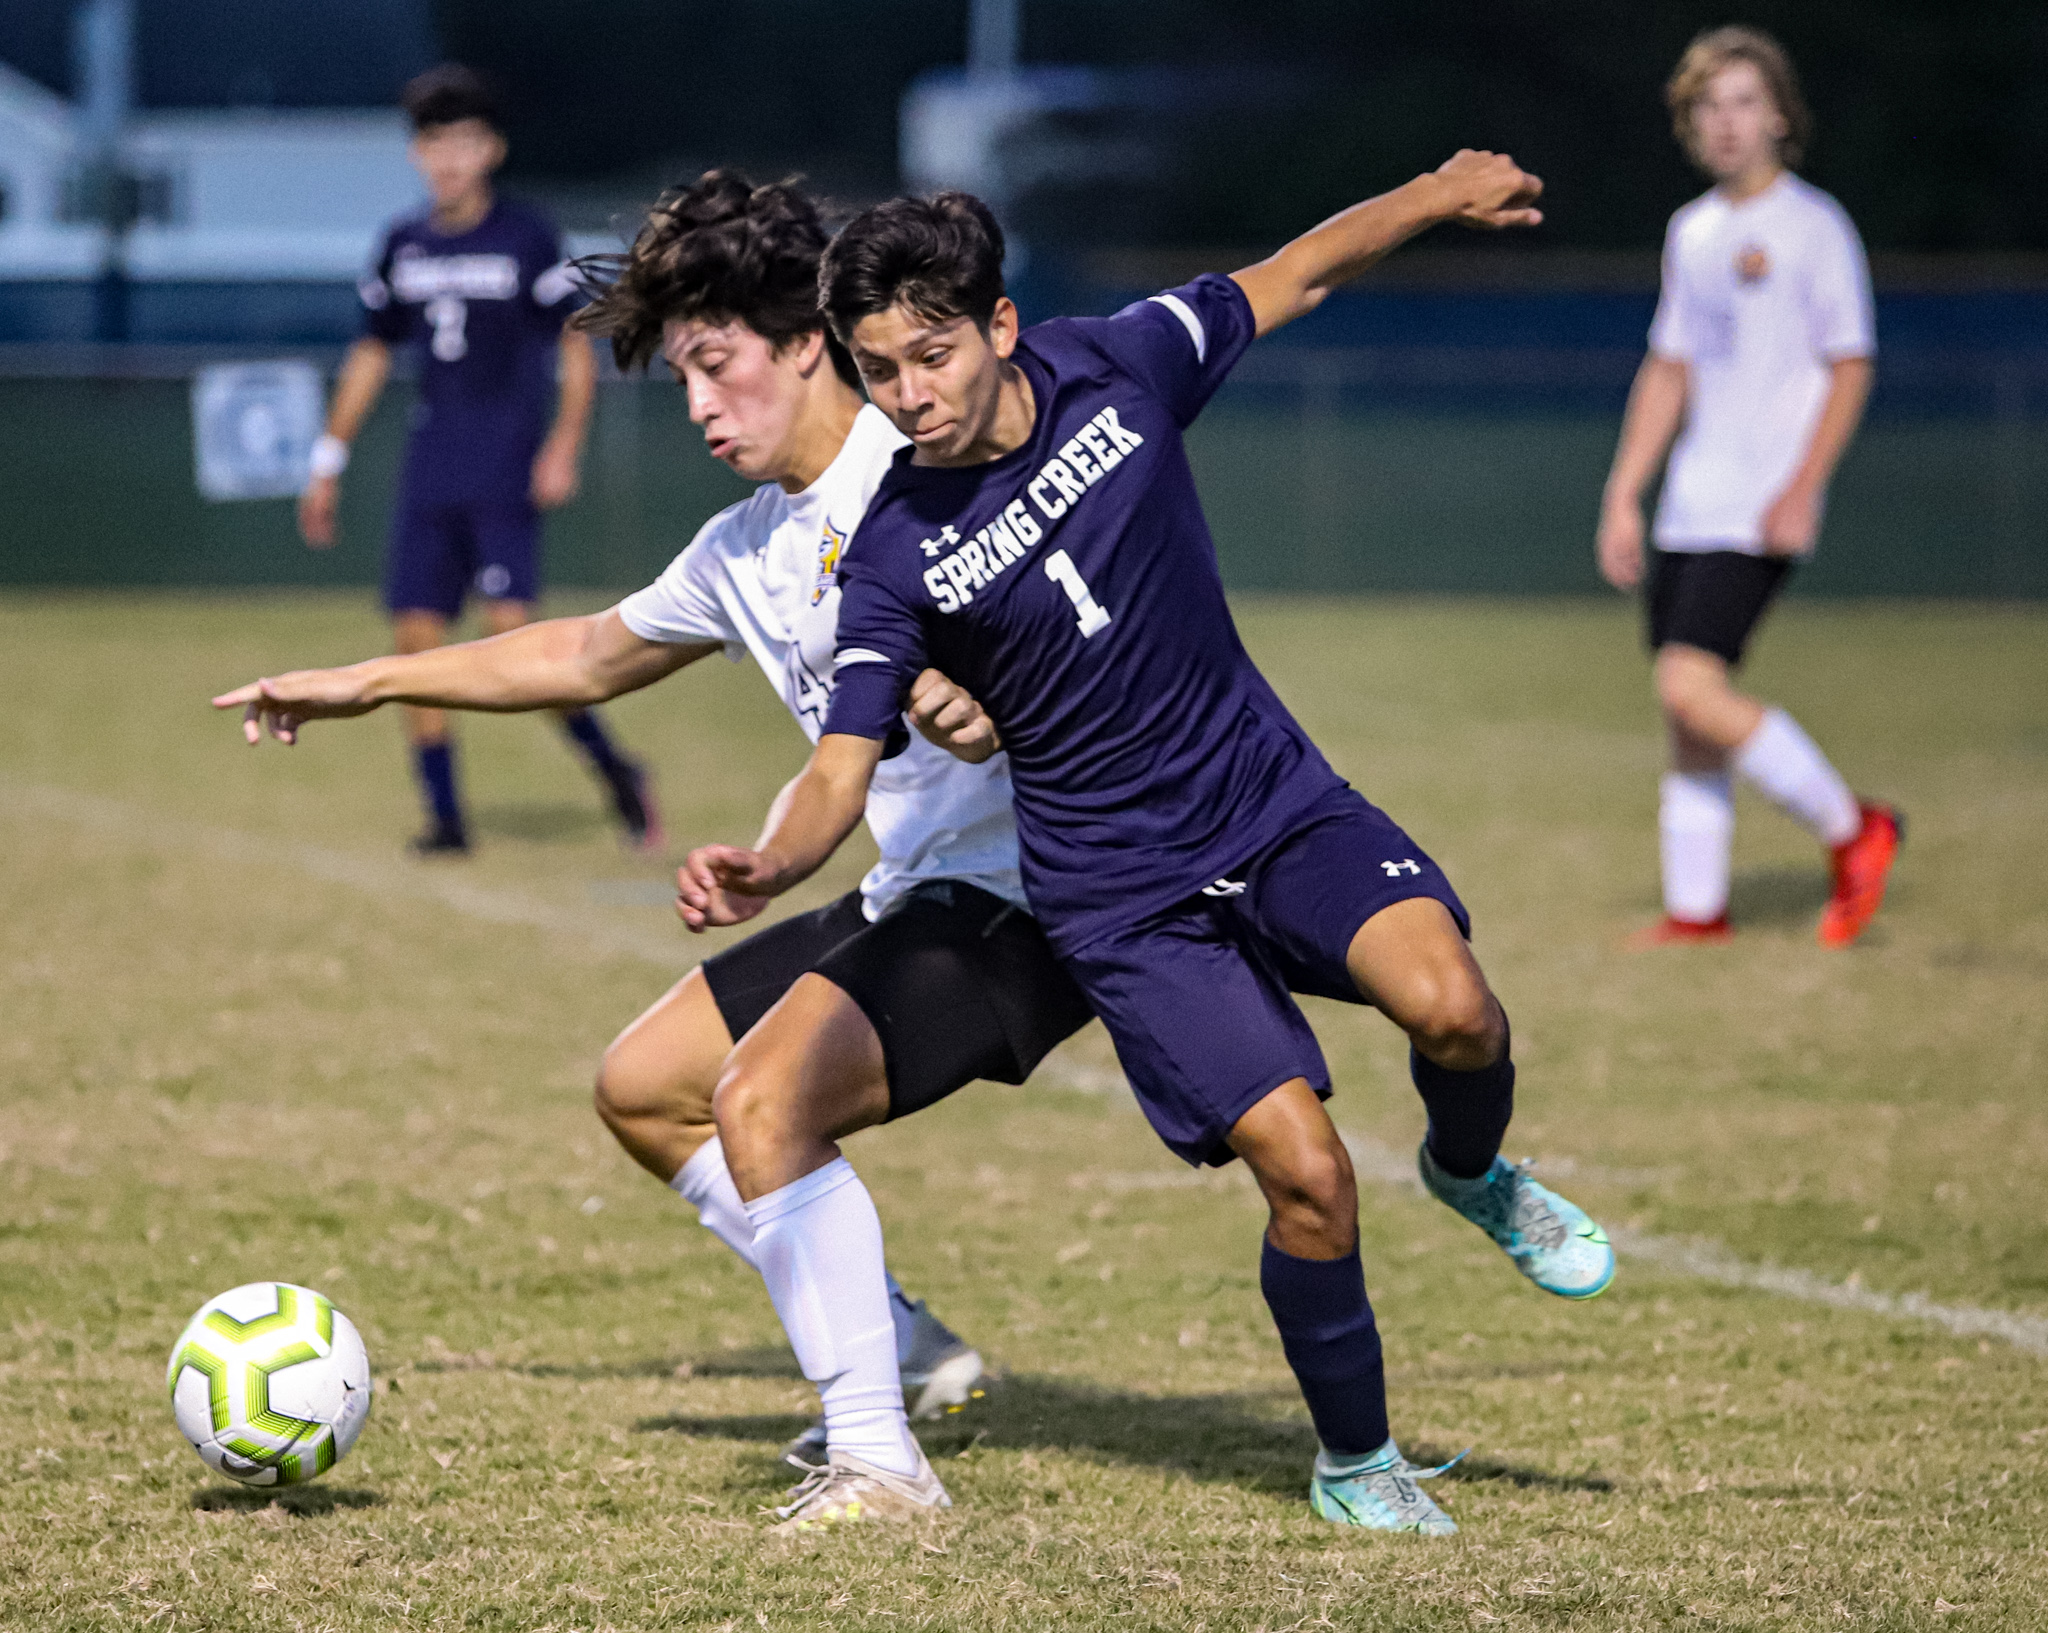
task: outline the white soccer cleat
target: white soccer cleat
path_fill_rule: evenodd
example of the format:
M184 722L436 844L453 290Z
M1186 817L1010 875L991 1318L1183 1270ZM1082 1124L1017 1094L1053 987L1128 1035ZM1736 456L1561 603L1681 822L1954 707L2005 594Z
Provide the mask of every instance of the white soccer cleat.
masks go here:
M826 1465L815 1469L788 1493L790 1501L774 1510L778 1523L771 1528L774 1533L788 1535L810 1533L873 1520L902 1521L952 1507L950 1497L921 1449L916 1472L907 1476L878 1467L843 1450L833 1450Z

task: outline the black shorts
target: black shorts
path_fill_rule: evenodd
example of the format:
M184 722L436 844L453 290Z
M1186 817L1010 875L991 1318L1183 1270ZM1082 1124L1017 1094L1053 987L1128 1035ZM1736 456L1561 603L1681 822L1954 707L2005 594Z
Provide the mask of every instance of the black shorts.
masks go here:
M806 973L817 973L847 992L873 1025L883 1046L891 1120L929 1106L975 1079L1021 1084L1047 1052L1092 1019L1092 1010L1029 913L975 886L944 880L920 884L901 896L873 923L867 922L857 890L824 907L774 925L705 961L702 972L732 1037L738 1041Z
M1791 571L1792 559L1726 550L1694 551L1653 550L1646 601L1649 646L1653 652L1668 644L1680 644L1714 653L1733 667L1741 663L1748 640Z

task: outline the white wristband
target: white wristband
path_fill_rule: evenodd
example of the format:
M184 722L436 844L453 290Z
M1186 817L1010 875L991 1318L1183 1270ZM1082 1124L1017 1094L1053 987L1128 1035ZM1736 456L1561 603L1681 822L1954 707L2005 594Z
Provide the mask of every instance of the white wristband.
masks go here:
M349 444L329 433L323 433L313 442L309 463L309 475L316 480L335 479L346 470L350 456Z

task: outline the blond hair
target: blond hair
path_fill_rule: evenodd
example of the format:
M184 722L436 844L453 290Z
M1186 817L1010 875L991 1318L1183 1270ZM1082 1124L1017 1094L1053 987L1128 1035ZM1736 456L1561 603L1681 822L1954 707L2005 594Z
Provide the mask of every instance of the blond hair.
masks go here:
M1790 167L1799 163L1812 130L1812 118L1788 54L1775 38L1757 28L1735 25L1703 31L1689 44L1665 89L1677 139L1697 164L1700 160L1694 124L1694 110L1714 76L1734 62L1747 62L1756 67L1787 128L1778 148L1780 161Z

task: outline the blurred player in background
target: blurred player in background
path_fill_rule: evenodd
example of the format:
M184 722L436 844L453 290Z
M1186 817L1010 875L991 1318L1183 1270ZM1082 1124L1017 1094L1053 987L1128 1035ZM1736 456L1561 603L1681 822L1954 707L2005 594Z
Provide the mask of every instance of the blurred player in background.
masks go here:
M507 154L500 112L489 86L466 67L445 64L408 83L402 100L414 130L410 153L432 196L429 209L393 223L361 288L366 330L347 355L298 513L307 545L325 549L335 541L339 483L354 439L389 378L393 347L414 346L420 358L420 387L388 549L383 591L400 654L441 646L472 588L483 601L482 622L495 634L526 624L539 591L540 514L573 498L595 387L595 362L588 340L563 328L579 302L577 280L563 261L558 233L539 213L497 195L491 179ZM469 841L448 723L438 708L410 708L406 725L429 822L413 845L422 854L465 854ZM658 849L662 839L645 769L618 749L593 711L566 707L559 719L603 785L626 836L637 848Z
M1836 200L1793 175L1811 121L1784 50L1760 31L1731 26L1698 36L1666 88L1679 140L1716 186L1673 216L1666 241L1662 295L1605 492L1597 548L1602 573L1617 589L1633 589L1644 579L1643 495L1676 438L1657 511L1645 598L1657 691L1669 729L1673 766L1661 781L1660 824L1665 919L1634 937L1634 946L1725 940L1734 813L1731 772L1739 774L1830 848L1834 886L1818 930L1823 946L1850 945L1875 916L1903 830L1895 809L1858 799L1820 749L1787 713L1741 693L1730 682L1751 634L1797 562L1814 549L1829 481L1859 422L1872 381L1874 334L1868 270L1857 233Z

